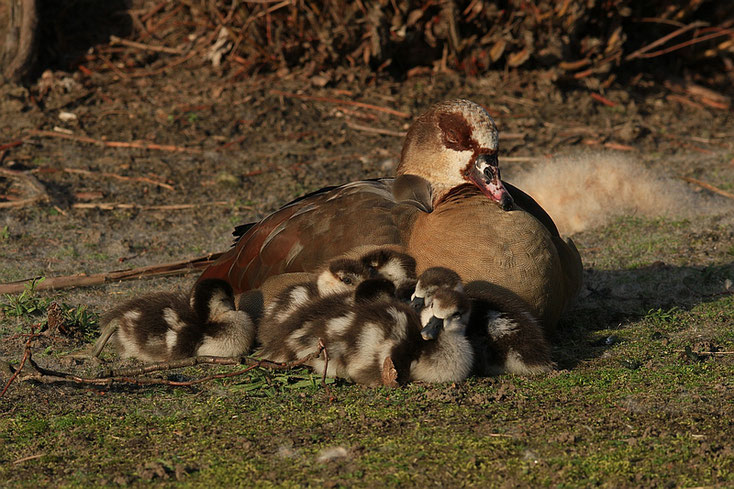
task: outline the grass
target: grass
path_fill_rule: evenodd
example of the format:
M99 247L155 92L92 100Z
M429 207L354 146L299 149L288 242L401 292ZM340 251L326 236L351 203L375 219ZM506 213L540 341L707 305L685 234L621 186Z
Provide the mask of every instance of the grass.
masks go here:
M459 385L410 385L400 389L371 389L342 382L331 382L332 401L308 370L279 373L261 371L186 388L116 386L109 389L16 383L0 402L0 486L30 487L142 486L153 482L156 486L345 487L465 486L470 487L663 487L725 486L734 484L734 464L730 436L734 414L734 356L723 352L734 352L734 296L724 290L724 282L734 276L732 264L719 257L696 266L696 240L683 241L696 233L686 221L623 219L599 232L608 247L593 255L597 268L587 267L588 290L565 318L553 352L561 370L545 377L471 378ZM4 298L5 323L42 321L51 299L29 288L22 295ZM94 308L63 304L64 317L82 331L83 342L90 342L98 329ZM164 375L183 380L237 368L199 366ZM61 361L52 342L36 355L39 362ZM685 261L678 252L690 245L695 257ZM654 257L678 265L647 266ZM594 241L581 235L580 243L593 249ZM335 448L342 449L333 460L326 456Z
M48 325L47 310L54 302L52 298L40 296L35 289L45 278L29 281L22 293L17 295L9 294L3 294L3 301L0 305L0 313L5 316L21 320L25 325L32 324L40 325L42 330ZM93 341L99 332L98 324L100 315L85 305L74 306L64 302L57 303L61 311L61 319L64 327L74 332L86 341Z

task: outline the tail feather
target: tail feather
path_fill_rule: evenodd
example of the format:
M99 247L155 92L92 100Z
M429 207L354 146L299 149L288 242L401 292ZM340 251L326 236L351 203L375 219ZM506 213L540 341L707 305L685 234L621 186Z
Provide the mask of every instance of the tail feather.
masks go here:
M559 157L512 176L511 181L534 198L552 217L562 234L570 234L605 225L613 219L622 215L686 217L708 213L720 207L708 199L691 191L687 184L653 169L646 168L642 163L628 157L607 153L594 153L565 157Z

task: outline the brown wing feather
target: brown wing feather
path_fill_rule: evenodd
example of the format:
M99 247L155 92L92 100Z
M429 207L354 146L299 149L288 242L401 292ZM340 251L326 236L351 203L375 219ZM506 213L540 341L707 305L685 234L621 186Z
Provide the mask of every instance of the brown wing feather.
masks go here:
M314 194L294 202L268 216L245 233L231 250L206 269L200 278L219 278L229 281L236 293L259 287L266 278L273 275L291 272L314 271L325 262L358 246L369 245L399 244L405 232L405 224L413 221L405 218L405 213L418 212L416 208L401 210L403 206L397 205L391 191L392 179L355 182L324 192Z

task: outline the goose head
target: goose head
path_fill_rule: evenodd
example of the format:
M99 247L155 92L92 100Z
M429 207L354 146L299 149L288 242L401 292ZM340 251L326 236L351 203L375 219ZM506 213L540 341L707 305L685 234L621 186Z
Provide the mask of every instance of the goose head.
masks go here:
M474 185L486 196L505 210L513 209L513 199L501 181L498 159L498 133L495 123L486 110L476 103L460 99L435 104L428 111L417 118L408 131L401 154L401 161L396 171L397 176L406 175L415 175L430 182L432 190L432 201L434 205L443 199L451 189L467 184Z
M360 261L346 258L332 260L324 270L319 273L316 283L320 297L353 291L361 282L369 278L368 271Z
M444 267L432 267L423 272L416 283L414 292L411 297L411 305L418 311L424 311L430 307L432 303L433 297L439 289L445 288L459 292L463 292L463 287L461 279L455 271Z
M421 331L421 335L424 340L431 340L437 338L442 331L450 333L463 335L466 331L470 313L470 305L469 301L463 293L446 287L442 287L435 292L431 305L425 309L421 316L423 328ZM425 313L425 311L430 311L430 313Z
M227 282L219 279L206 279L195 284L190 297L190 306L198 318L203 322L217 321L222 315L235 310L233 289Z

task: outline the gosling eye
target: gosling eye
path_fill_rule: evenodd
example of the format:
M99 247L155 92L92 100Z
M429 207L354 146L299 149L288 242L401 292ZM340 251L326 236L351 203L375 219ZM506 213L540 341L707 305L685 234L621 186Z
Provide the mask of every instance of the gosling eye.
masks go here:
M454 320L458 320L461 319L461 315L462 316L460 312L456 312L450 317Z
M348 276L346 276L342 278L342 282L346 284L347 285L351 285L353 282L352 278Z

